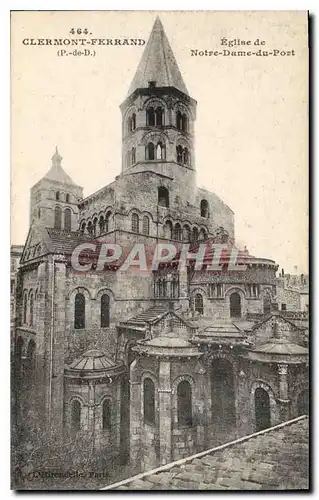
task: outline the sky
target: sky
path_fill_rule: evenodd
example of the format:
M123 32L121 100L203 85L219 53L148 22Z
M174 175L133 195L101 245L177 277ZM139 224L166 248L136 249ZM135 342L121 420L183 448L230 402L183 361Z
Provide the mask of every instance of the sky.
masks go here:
M190 95L198 101L195 133L197 184L213 191L235 212L235 235L240 246L246 245L252 255L274 259L285 272L307 272L308 212L308 89L307 13L296 12L164 12L159 14ZM119 106L124 100L142 54L144 46L96 46L96 57L58 57L56 47L22 45L25 38L69 38L71 28L88 29L95 38L141 38L147 40L158 12L12 12L11 49L11 149L12 172L11 199L11 231L13 244L23 244L28 233L30 188L49 170L56 144L63 159L62 165L75 182L84 187L84 197L112 182L121 169L121 115ZM191 57L191 50L222 50L221 37L233 40L266 41L263 50L294 51L295 56L243 57ZM246 50L243 45L228 50Z

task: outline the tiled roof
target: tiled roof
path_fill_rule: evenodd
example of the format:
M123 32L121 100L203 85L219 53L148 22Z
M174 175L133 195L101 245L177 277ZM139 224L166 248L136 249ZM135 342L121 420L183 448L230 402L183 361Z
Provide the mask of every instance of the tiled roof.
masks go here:
M86 235L81 233L77 231L72 231L72 232L49 228L45 228L49 237L48 247L50 252L55 253L59 253L67 255L70 255L77 246L84 243L97 243L92 236Z
M308 448L308 417L304 416L218 447L166 465L115 484L107 486L104 490L236 490L308 490L308 461L309 457Z

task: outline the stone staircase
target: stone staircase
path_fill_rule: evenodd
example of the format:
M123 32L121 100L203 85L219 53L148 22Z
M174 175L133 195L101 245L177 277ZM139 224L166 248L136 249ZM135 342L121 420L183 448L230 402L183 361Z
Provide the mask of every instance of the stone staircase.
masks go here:
M139 326L143 326L147 323L153 322L155 320L163 315L168 311L167 307L160 305L156 306L154 306L147 310L130 319L125 322L126 323Z

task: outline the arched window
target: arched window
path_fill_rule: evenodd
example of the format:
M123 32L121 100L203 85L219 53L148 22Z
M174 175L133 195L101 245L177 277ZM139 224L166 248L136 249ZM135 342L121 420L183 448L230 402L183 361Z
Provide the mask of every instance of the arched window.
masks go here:
M110 429L111 427L111 405L109 401L108 400L104 400L102 408L102 426L103 430Z
M202 199L200 205L200 213L201 217L209 218L209 205L207 201L208 200Z
M103 215L101 215L99 219L99 233L100 235L104 233L105 229L105 223Z
M136 114L134 113L132 114L131 123L131 131L134 131L136 128Z
M155 387L153 381L149 378L145 378L144 381L143 385L144 393L143 397L144 405L144 422L146 422L150 424L154 424L155 422Z
M60 193L58 190L55 194L56 201L59 201L60 199Z
M84 221L81 225L81 229L80 230L83 235L84 233L86 228L86 224Z
M132 232L137 233L139 233L139 216L137 214L133 213L132 216Z
M255 398L255 411L256 433L271 426L271 422L270 403L268 392L266 392L263 388L259 387L255 390L254 400Z
M23 323L26 324L27 320L27 313L28 301L27 294L26 291L24 295L23 310Z
M195 296L195 300L194 305L195 311L196 311L201 314L205 313L204 312L203 301L203 296L199 293L198 292Z
M189 163L189 152L187 148L184 148L182 155L182 164L187 165L189 165L190 161Z
M174 229L174 239L180 241L181 241L182 237L182 232L181 225L178 223L176 223Z
M199 236L199 240L202 241L206 239L207 235L206 231L204 231L206 230L202 228L201 230L200 228Z
M230 297L230 316L233 317L241 317L241 299L240 295L236 292L234 293L232 293Z
M74 316L74 328L77 329L81 329L85 328L85 296L81 293L77 293L75 297Z
M132 147L131 156L131 162L133 166L136 162L136 148L134 147Z
M186 380L182 380L184 381L180 382L177 388L177 412L178 424L182 426L192 426L192 392L190 383Z
M77 431L80 430L81 424L81 405L79 401L75 400L73 400L71 408L71 423L72 429Z
M67 194L66 195L65 201L68 203L70 202L70 196L71 195Z
M148 235L149 235L150 229L150 224L149 217L145 215L143 218L143 234Z
M97 229L98 219L96 218L94 218L93 223L93 235L96 236L97 234Z
M156 126L162 126L163 124L163 116L164 118L163 109L161 107L157 107L155 111L155 116Z
M164 236L169 239L172 239L173 227L172 222L168 220L169 221L166 221L164 229Z
M193 242L197 242L199 237L199 235L197 227L194 227L192 231L192 240Z
M34 316L34 300L33 291L30 296L30 326L33 326Z
M149 126L155 126L155 112L153 107L151 107L146 110L146 125Z
M54 228L57 229L61 229L62 217L62 211L60 207L58 206L55 207L54 216Z
M169 206L169 192L167 188L163 186L160 186L158 189L158 205L161 206L168 208Z
M107 212L105 219L105 233L109 232L110 228L110 222L111 212Z
M66 208L64 212L64 230L69 231L71 231L71 212L70 208Z
M176 151L177 163L182 163L183 161L183 149L181 145L179 145L176 147Z
M101 305L100 318L100 322L101 328L105 328L109 327L110 321L110 299L108 295L104 293L101 297Z
M166 154L165 151L165 144L164 144L161 142L159 142L156 147L156 159L165 159Z
M176 114L176 126L178 130L182 130L182 113L178 110Z
M151 142L147 144L145 154L145 159L148 160L154 160L155 158L155 148L153 143Z
M87 226L87 230L89 235L92 235L93 233L93 226L91 221L90 220Z

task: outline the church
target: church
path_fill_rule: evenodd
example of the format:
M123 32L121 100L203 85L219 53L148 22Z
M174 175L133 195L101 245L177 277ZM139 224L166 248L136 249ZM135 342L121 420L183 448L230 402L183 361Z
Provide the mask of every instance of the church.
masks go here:
M152 468L272 426L308 412L308 332L304 314L279 310L276 295L276 263L269 258L252 256L245 248L246 270L207 270L211 244L235 245L234 213L215 193L197 187L194 136L197 102L189 94L161 21L157 17L127 95L120 107L122 115L122 148L121 171L112 183L83 199L83 188L75 184L64 168L58 148L53 154L51 169L31 188L29 232L24 247L17 276L16 315L14 349L17 383L17 427L22 426L26 405L32 405L32 387L36 387L42 425L63 432L86 433L96 452L145 471ZM122 272L119 266L106 266L102 273L93 268L82 274L71 266L71 255L78 246L92 242L114 243L126 249L138 243L151 247L159 243L172 243L179 249L183 243L190 243L194 253L201 241L207 246L203 267L199 271L191 260L183 270L173 260L155 270Z

